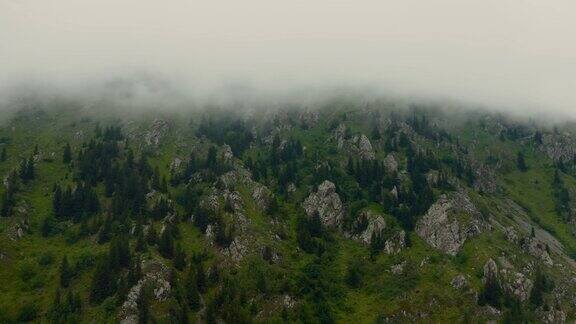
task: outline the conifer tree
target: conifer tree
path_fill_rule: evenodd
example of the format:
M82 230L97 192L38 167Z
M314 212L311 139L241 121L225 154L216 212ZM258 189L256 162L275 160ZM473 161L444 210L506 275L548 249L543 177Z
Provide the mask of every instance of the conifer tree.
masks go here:
M63 163L68 164L71 162L72 158L71 146L68 142L64 147L63 156Z
M72 269L70 267L66 256L64 256L60 265L59 272L60 270L60 285L65 288L69 286L71 280L73 275Z
M7 151L6 147L3 147L1 152L0 155L0 162L3 162L7 160Z

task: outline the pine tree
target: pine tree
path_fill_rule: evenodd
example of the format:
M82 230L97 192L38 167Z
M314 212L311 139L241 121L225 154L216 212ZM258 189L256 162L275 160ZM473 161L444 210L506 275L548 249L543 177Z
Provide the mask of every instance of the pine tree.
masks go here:
M517 156L517 167L521 172L525 172L529 169L528 168L525 161L524 153L520 151Z
M3 147L3 148L0 154L0 162L3 162L7 160L7 151L6 147Z
M161 255L165 258L170 259L174 256L174 244L172 235L172 231L170 227L171 226L166 226L166 227L162 233L160 239L158 246L159 251Z
M191 264L189 269L188 274L186 281L186 294L189 308L193 311L197 311L200 306L200 293L198 289L198 286L195 267Z
M154 245L158 243L158 237L154 224L151 223L149 226L146 238L148 245Z
M63 155L63 163L68 164L71 162L72 158L72 156L71 147L69 143L67 143L64 148Z
M114 294L116 289L116 281L114 277L114 271L110 271L109 263L106 258L99 261L97 265L92 280L90 292L90 299L93 303L98 304L108 297Z
M186 254L183 250L180 244L178 243L175 250L173 263L175 268L181 271L186 267Z
M205 293L207 289L207 284L205 271L202 262L198 262L197 264L196 271L196 281L198 289L201 293Z
M60 272L60 285L65 288L68 287L73 276L73 273L71 268L70 267L66 256L63 257L59 270Z

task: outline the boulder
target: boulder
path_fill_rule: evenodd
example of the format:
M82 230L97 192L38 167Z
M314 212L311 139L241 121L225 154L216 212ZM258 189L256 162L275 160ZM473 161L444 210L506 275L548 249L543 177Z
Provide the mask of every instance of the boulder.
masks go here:
M550 266L554 264L550 255L547 248L546 244L534 237L530 237L525 240L522 247L526 252L535 257L541 260L545 265Z
M466 240L479 234L488 226L482 221L481 215L465 192L459 191L448 196L443 195L431 206L427 212L416 224L416 233L431 246L448 254L455 255L459 252Z
M144 136L144 140L147 145L155 146L159 145L160 141L167 133L170 127L170 123L168 121L161 119L155 119L152 124L149 130L145 132Z
M467 288L469 285L468 281L463 274L459 274L452 279L451 283L452 287L458 290L461 290Z
M303 206L308 216L311 217L317 212L323 225L331 227L339 227L341 224L344 217L344 212L343 205L339 196L336 192L335 184L327 180L318 186L318 191L310 194L305 200Z

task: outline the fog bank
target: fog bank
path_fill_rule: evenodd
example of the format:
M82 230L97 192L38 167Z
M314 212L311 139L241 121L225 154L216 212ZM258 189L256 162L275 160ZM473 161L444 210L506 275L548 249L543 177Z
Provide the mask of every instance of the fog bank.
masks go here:
M266 0L227 1L219 0L208 1L64 0L2 0L0 4L0 89L3 96L17 89L43 89L78 95L95 96L100 94L136 98L136 102L166 104L172 99L233 100L239 98L278 98L282 100L294 95L312 97L316 94L340 89L425 98L448 98L495 107L517 113L529 112L576 115L576 53L575 1L499 0L474 1L444 0L274 1Z

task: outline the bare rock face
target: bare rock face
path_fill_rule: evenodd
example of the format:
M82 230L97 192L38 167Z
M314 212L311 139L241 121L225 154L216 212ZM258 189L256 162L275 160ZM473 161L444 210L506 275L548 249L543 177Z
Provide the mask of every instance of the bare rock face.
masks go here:
M574 156L576 152L576 146L570 134L548 134L543 136L543 143L539 147L549 158L557 162L559 161L566 162L571 160Z
M349 138L348 136L345 124L341 124L335 131L335 139L337 140L338 148L345 151L349 153L357 156L365 160L372 160L375 158L375 154L373 148L369 139L363 134L355 135Z
M372 160L376 157L371 143L367 137L363 134L357 135L352 138L351 143L351 150L359 155L361 159L368 160Z
M252 193L252 197L256 203L261 209L265 210L269 207L270 201L272 194L271 192L266 186L262 185L256 185L253 190Z
M170 127L170 123L168 121L161 119L155 119L152 124L150 128L144 135L144 140L147 145L157 146L162 138L166 135Z
M138 323L138 307L137 303L143 288L147 285L151 286L154 294L153 295L157 300L162 301L167 299L171 293L171 286L169 280L169 269L163 264L153 260L142 263L143 278L139 280L137 284L130 288L126 299L122 305L119 316L121 324L127 324Z
M382 232L386 227L386 223L383 217L380 215L374 214L372 211L366 210L360 213L353 224L353 228L361 230L357 233L350 236L352 239L356 240L368 245L372 242L373 235Z
M383 162L384 162L384 166L385 168L388 173L395 173L398 171L398 167L399 165L396 159L393 154L388 154L385 158Z
M404 230L401 230L395 234L389 239L385 241L384 247L383 251L387 254L395 254L400 252L406 245L405 237L406 235Z
M406 265L406 261L404 261L402 262L392 266L391 268L391 272L394 274L398 275L404 273L404 269Z
M308 216L311 217L317 212L321 221L324 226L336 227L340 226L344 217L344 212L343 205L339 196L334 189L336 189L335 184L327 180L318 186L317 192L310 194L308 198L304 201L303 206Z
M498 279L498 267L495 261L491 258L489 259L488 259L483 268L484 277L484 281L490 278Z
M508 291L520 301L522 302L528 299L533 286L533 284L531 280L523 274L519 272L515 272L509 280L509 283L505 286Z
M496 179L496 175L494 169L482 164L475 167L475 178L473 186L476 190L483 192L489 193L493 193L497 191L498 187Z
M553 262L547 249L546 244L535 238L531 237L526 239L522 247L526 252L535 257L541 260L545 265L549 266L553 266Z
M458 191L449 196L443 195L433 204L425 215L416 223L416 233L430 245L435 248L451 255L456 255L466 240L479 234L484 230L486 226L482 220L480 212L478 211L465 192Z

